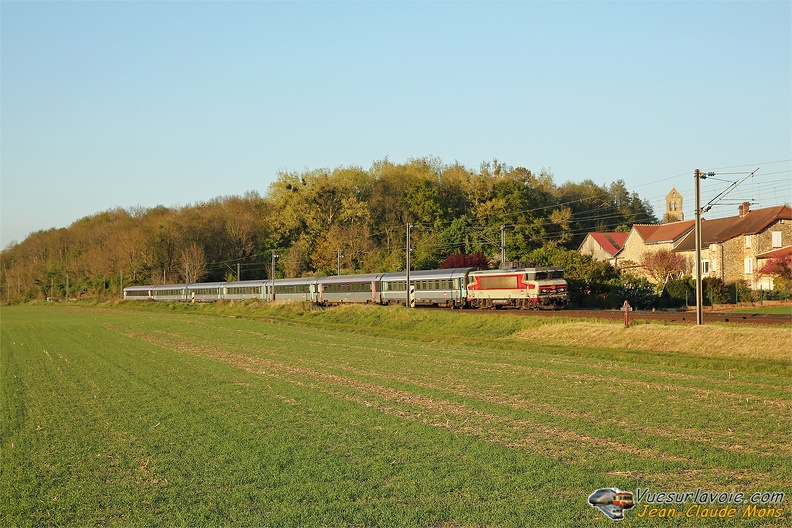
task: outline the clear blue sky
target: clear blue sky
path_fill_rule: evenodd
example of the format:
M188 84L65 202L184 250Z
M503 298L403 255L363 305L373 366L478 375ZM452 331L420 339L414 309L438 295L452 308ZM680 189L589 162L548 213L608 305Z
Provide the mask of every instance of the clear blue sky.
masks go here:
M589 179L602 185L622 179L662 216L665 196L673 185L685 195L685 216L693 217L693 169L725 172L761 170L728 197L764 207L792 202L792 2L220 2L1 2L0 248L41 228L64 227L81 218L115 207L180 206L253 190L264 194L279 172L355 165L365 168L386 157L398 163L428 155L473 169L495 158L510 165L553 172L556 183ZM740 175L702 182L704 203ZM736 214L736 204L712 210L710 217Z

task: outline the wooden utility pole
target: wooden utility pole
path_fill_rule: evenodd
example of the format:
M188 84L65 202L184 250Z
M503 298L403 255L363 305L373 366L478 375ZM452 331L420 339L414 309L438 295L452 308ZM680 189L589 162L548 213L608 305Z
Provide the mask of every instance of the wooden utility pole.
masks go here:
M702 325L703 321L702 302L703 304L702 285L701 238L701 217L700 194L700 180L707 175L702 176L700 169L696 169L694 174L695 180L695 239L696 293L696 315L697 325Z
M271 287L272 301L275 301L275 286L274 282L275 278L275 266L276 252L273 248L272 252L271 265Z
M411 308L410 276L411 258L411 234L412 224L407 223L406 240L406 304L407 308Z
M505 245L505 225L501 225L500 229L501 239L501 243L500 247L501 251L501 269L505 269L505 252L506 248Z
M757 168L738 181L733 182L717 196L713 199L703 208L700 206L700 180L715 176L716 172L709 172L705 173L696 168L694 175L695 181L695 201L696 199L695 214L696 268L696 292L697 322L698 326L703 324L702 306L703 296L702 288L701 235L701 213L709 211L711 208L748 178L753 176L761 168Z

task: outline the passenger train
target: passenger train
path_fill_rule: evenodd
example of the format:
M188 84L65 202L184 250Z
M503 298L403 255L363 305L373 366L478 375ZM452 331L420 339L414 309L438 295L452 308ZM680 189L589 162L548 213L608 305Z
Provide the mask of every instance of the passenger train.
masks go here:
M385 304L407 304L407 277L405 272L320 277L185 284L130 286L123 289L124 300L202 302L255 299L280 302L297 301L312 302L323 306L352 303ZM410 305L430 305L454 308L477 308L562 309L568 301L567 283L564 279L564 269L557 267L536 267L515 269L477 271L473 268L462 268L416 271L410 271Z

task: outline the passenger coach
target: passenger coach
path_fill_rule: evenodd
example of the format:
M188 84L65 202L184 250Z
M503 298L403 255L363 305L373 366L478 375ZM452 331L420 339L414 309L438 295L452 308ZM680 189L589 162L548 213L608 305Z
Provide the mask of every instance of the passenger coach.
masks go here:
M324 305L354 303L377 303L381 274L362 274L358 275L346 275L316 278L317 286L317 297L316 302Z
M265 287L268 287L271 281L259 280L250 280L246 281L239 281L229 282L225 284L224 299L229 300L264 299L265 291Z
M188 299L185 285L170 285L152 286L152 299L156 301L187 301Z
M123 296L125 300L149 300L153 299L152 292L152 286L130 286L124 288L123 292Z
M317 296L317 278L294 278L292 279L282 279L274 281L274 301L299 301L316 302ZM273 300L271 292L269 296L266 300Z
M474 268L454 268L450 269L415 271L410 273L410 282L413 289L411 297L416 305L434 305L454 308L465 306L465 291L468 273ZM406 272L384 273L381 280L381 293L380 300L381 304L405 304L407 295Z

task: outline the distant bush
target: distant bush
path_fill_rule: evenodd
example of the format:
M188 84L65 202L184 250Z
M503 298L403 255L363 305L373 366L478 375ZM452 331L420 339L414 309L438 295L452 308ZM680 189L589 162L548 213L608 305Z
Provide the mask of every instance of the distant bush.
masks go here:
M661 297L661 306L666 307L675 308L685 306L689 304L689 300L695 298L695 289L690 278L682 278L678 279L670 280L666 285Z
M734 302L734 296L730 297L728 289L723 281L719 278L705 277L702 282L703 305L725 304L730 302Z
M655 303L657 298L654 285L647 280L642 278L628 277L624 277L624 281L620 286L618 290L618 294L621 301L627 300L632 308L644 309L651 308Z

